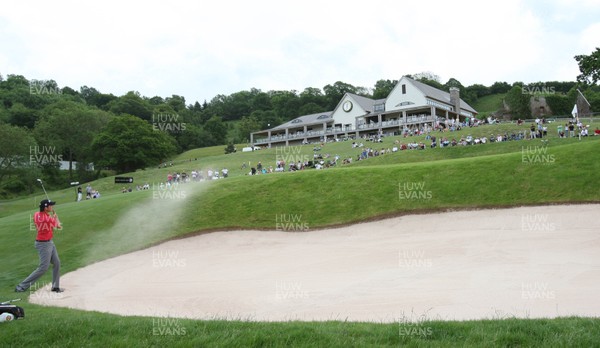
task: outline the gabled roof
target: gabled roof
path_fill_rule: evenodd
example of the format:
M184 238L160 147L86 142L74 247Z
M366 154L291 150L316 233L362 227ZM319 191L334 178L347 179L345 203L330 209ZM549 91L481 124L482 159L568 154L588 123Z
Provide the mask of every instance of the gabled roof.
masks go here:
M331 116L332 116L333 111L324 112L307 115L301 116L270 129L271 130L277 130L306 125L320 124L324 122L328 122L333 120Z
M454 105L451 101L449 93L438 89L421 82L405 76L404 78L408 80L427 97L433 99L443 102L450 105ZM476 114L478 112L473 108L461 98L461 108Z
M335 111L324 112L301 116L270 129L268 129L260 132L270 131L284 130L287 128L298 127L306 125L313 125L333 121L332 116ZM403 78L408 80L412 84L422 93L428 98L442 102L449 105L453 105L450 99L450 93L438 89L405 76ZM344 95L353 99L361 108L369 113L374 113L374 106L376 105L385 103L388 98L379 99L375 100L370 98L351 93L347 93ZM461 99L461 108L477 114L477 111ZM336 108L337 109L341 104L341 100ZM394 110L388 110L389 113Z
M361 108L370 113L374 112L374 105L381 104L385 102L385 99L382 99L374 100L367 97L362 96L350 93L345 93L352 98L358 103Z

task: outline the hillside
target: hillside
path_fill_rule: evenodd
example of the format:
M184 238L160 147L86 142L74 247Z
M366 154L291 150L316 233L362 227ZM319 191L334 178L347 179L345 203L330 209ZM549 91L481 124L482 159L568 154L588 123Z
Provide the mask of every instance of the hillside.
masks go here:
M382 143L362 142L363 148L353 148L352 141L331 142L323 145L309 145L267 149L251 152L242 152L243 143L237 145L238 152L226 155L224 152L225 146L215 146L196 149L185 152L173 158L167 167L153 167L131 173L126 173L118 176L133 177L133 185L114 184L114 177L106 177L89 183L93 188L99 190L104 197L111 195L122 195L121 188L131 186L135 191L135 186L147 183L157 190L161 182L165 184L168 173L186 173L190 175L193 170L203 171L205 177L208 169L216 170L229 169L229 179L248 176L250 169L261 162L265 168L276 167L277 160L285 160L288 165L290 161L313 161L315 155L323 157L324 162L333 160L335 156L339 156L337 167L357 167L392 164L401 164L493 155L507 153L519 153L523 148L533 144L527 141L511 141L499 143L490 143L478 146L461 146L432 149L428 147L423 151L401 151L383 156L369 158L365 161L356 161L357 156L366 148L391 150L395 146L412 142L422 142L428 145L432 142L424 135L412 137L385 137ZM462 137L490 137L500 134L509 136L527 132L527 125L518 126L512 123L502 123L497 125L468 128L452 133L431 133L439 138L446 136L450 140L454 138L458 141ZM6 200L0 202L0 217L19 211L33 209L44 193L36 184L36 193L24 199ZM76 186L66 189L52 192L52 198L62 203L75 202ZM573 143L576 139L558 139L555 124L551 123L547 126L549 130L549 144L553 145ZM352 164L343 164L343 160L349 158L353 159ZM591 123L592 131L598 123ZM88 183L82 182L81 186L85 187ZM533 145L543 145L540 142Z
M484 113L491 113L496 111L502 108L504 98L506 94L504 92L499 94L493 94L484 96L478 99L471 106L481 114Z

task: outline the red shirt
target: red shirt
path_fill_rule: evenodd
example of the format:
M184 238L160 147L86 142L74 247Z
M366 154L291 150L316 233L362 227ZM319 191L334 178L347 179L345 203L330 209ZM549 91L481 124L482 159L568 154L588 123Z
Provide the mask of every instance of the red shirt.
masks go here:
M38 232L36 240L46 241L52 239L53 235L53 229L58 226L58 222L56 218L52 216L45 212L36 212L33 218Z

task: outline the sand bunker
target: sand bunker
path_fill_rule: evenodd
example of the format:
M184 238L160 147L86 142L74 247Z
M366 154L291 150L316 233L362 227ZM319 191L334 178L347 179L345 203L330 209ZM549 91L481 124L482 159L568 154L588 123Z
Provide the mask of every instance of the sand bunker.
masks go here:
M340 228L305 232L234 231L213 233L170 242L94 264L63 276L60 284L68 290L59 295L41 289L29 297L35 303L128 315L135 315L206 319L224 318L261 321L314 320L336 320L389 322L430 319L457 320L516 317L533 318L577 315L595 317L600 315L600 205L570 205L453 212L399 217Z

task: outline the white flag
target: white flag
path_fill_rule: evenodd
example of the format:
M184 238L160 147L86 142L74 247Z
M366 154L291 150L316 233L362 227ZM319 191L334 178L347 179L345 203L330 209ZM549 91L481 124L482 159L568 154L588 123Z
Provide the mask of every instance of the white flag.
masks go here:
M576 118L578 113L577 103L576 105L575 103L573 110L572 109L572 114L573 118Z

